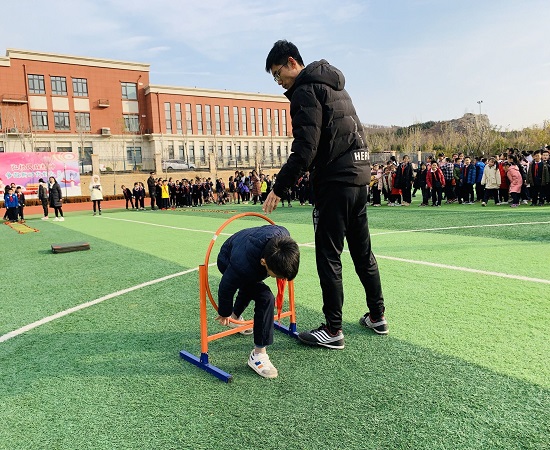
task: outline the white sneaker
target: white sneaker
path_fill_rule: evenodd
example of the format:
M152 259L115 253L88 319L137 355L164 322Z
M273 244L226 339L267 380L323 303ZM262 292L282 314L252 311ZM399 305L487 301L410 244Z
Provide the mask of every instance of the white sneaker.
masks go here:
M56 216L53 220L53 221L57 221L56 222L61 220L57 217Z
M243 335L249 335L253 334L253 328L251 324L251 327L240 331L239 333ZM231 316L232 319L240 321L244 321L244 319L242 315L237 318L234 313ZM229 322L229 327L232 328L236 328L242 325L243 324L232 323L234 322Z
M64 217L60 217L59 220L59 221L63 222L64 221Z
M256 373L265 378L275 378L278 376L278 372L271 362L267 353L262 353L256 354L254 349L253 349L248 359L248 366L252 368Z
M45 216L40 219L42 220L48 220L49 219L48 216Z

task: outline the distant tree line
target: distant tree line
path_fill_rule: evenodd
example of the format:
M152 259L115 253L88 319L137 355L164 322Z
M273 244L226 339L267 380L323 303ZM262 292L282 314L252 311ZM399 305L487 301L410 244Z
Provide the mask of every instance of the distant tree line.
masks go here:
M461 152L475 156L487 156L502 152L508 148L515 148L521 151L537 150L550 143L550 120L546 121L540 126L535 125L521 130L504 130L500 127L492 126L486 115L465 114L462 118L449 121L440 122L430 121L411 125L407 127L376 127L365 125L365 131L370 153L385 153L414 154L418 152L427 153L443 152L447 154Z

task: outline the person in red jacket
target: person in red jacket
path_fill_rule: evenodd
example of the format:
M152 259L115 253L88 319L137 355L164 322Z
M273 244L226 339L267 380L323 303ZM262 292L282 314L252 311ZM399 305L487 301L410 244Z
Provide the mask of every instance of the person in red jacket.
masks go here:
M443 189L445 186L445 179L442 171L439 166L437 162L432 162L431 167L426 175L426 183L427 187L431 192L432 202L432 206L441 207Z

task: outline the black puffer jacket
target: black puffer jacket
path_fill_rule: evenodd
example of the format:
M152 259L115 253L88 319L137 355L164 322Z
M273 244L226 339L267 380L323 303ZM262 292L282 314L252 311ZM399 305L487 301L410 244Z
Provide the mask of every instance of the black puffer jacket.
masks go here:
M294 139L290 155L286 164L280 169L274 191L280 198L287 188L293 186L303 171L310 170L314 190L327 183L338 182L350 185L363 186L370 182L370 165L367 160L367 152L363 129L350 97L344 88L345 80L341 72L323 59L305 67L296 78L294 84L285 94L290 101L290 110Z
M263 256L264 250L269 240L275 237L291 235L286 228L276 225L266 225L264 226L244 229L231 236L221 247L217 260L217 267L223 275L219 285L218 294L218 313L223 317L227 317L231 314L234 296L238 289L245 286L260 282L268 277L265 267L261 265L260 261Z

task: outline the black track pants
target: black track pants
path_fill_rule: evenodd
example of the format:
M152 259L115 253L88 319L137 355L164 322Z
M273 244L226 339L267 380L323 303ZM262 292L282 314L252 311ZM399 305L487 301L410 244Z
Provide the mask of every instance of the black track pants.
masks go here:
M342 276L341 254L344 247L344 237L346 238L355 269L365 290L367 306L374 320L379 319L384 313L384 303L378 267L377 262L372 252L367 216L367 198L368 190L366 186L348 186L335 183L330 186L321 188L315 192L315 205L313 216L315 235L316 257L317 268L323 297L323 311L327 324L331 330L337 330L342 328L342 310L344 299Z

